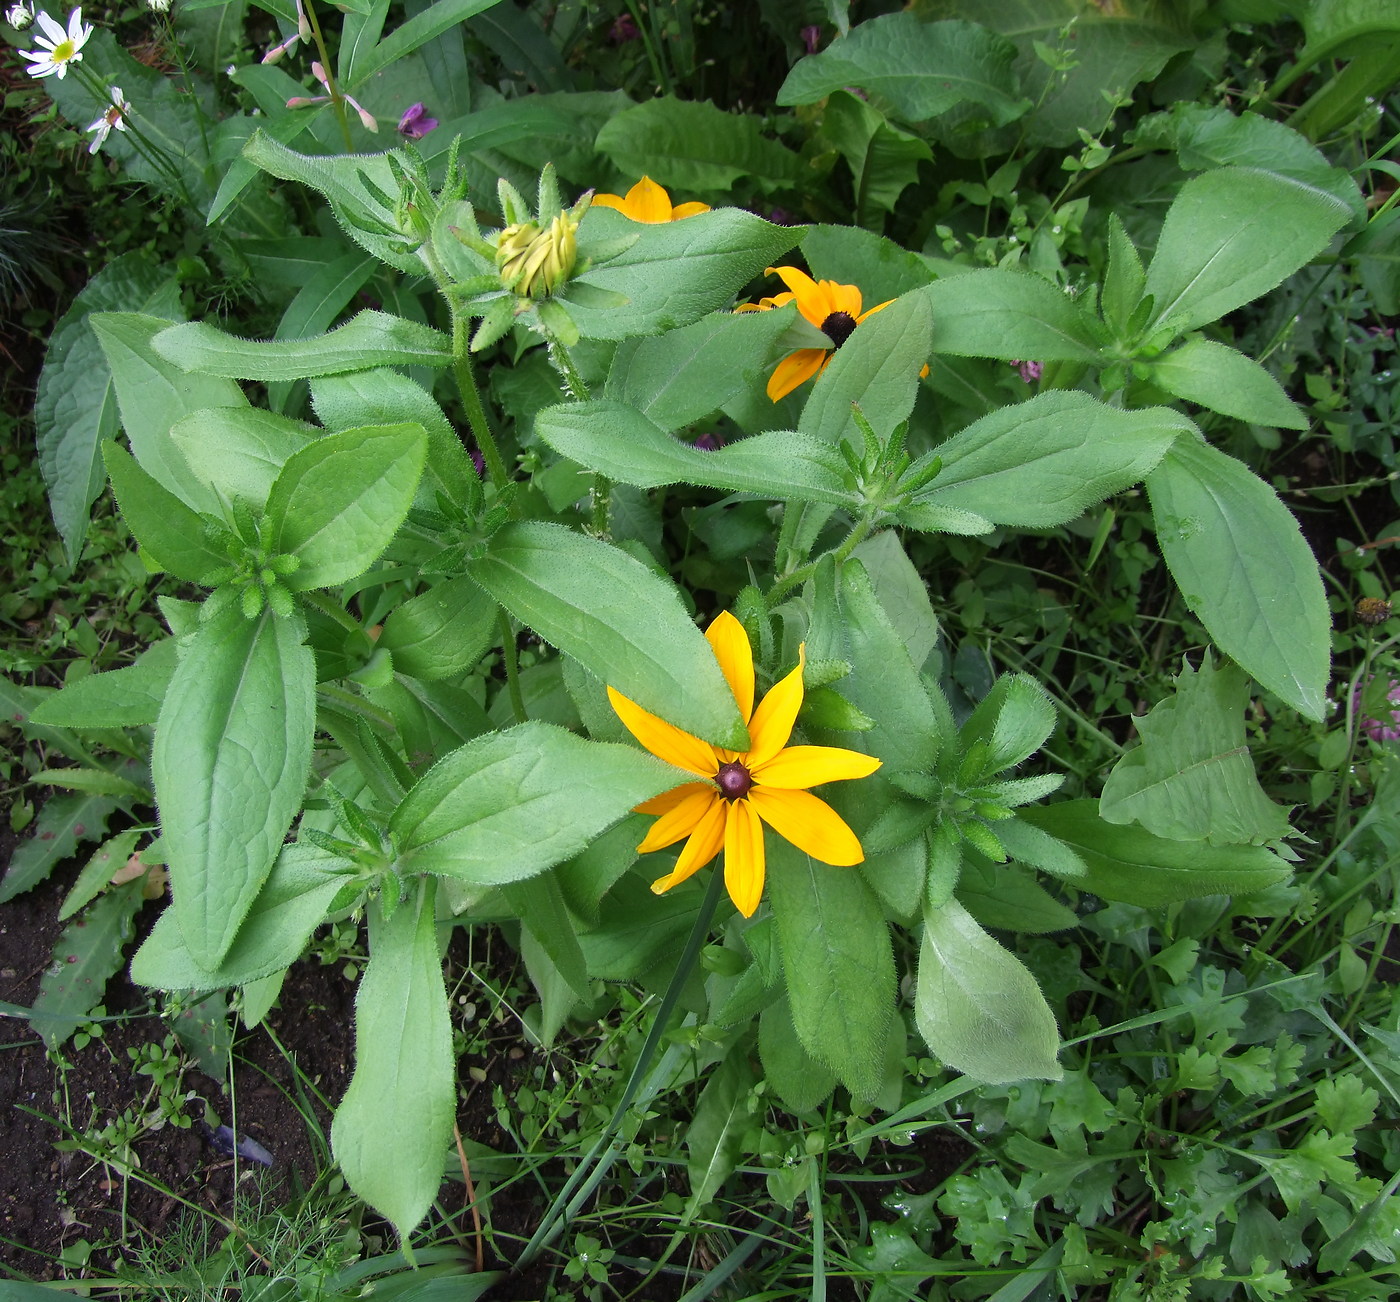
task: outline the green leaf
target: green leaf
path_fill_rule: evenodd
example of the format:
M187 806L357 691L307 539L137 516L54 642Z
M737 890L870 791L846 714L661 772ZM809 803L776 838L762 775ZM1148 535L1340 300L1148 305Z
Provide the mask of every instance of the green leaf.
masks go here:
M146 832L145 828L135 827L119 833L105 841L93 854L81 870L77 879L66 895L59 910L58 921L65 921L87 905L107 888L116 872L127 865L137 842Z
M1304 70L1323 59L1341 55L1374 38L1400 33L1400 3L1395 0L1320 0L1304 8L1301 19L1307 41L1298 61L1298 71Z
M282 580L295 591L334 586L363 574L390 543L411 506L428 448L423 428L413 423L351 430L325 436L293 455L282 469L268 497L265 528L274 552L298 556L302 565Z
M675 587L625 552L557 525L515 521L493 535L485 556L468 562L468 573L514 616L622 694L676 726L715 744L746 750L747 732L709 644L691 622Z
M1004 770L1020 764L1043 746L1055 728L1058 717L1052 700L1038 680L1027 674L1003 675L978 705L961 732L964 748L979 740L985 744L985 758L979 773L972 776L972 782L981 782Z
M813 278L855 284L862 292L864 306L870 306L896 298L931 283L934 277L924 260L883 236L848 226L814 225L807 228L800 245Z
M197 411L175 423L170 437L193 472L220 492L230 502L239 499L261 509L283 465L296 452L313 442L322 432L310 425L257 408L220 407Z
M302 802L310 761L315 717L315 663L296 626L266 612L250 621L233 607L206 621L190 639L167 691L158 720L151 762L175 907L184 941L193 960L208 969L219 966L281 849L285 834Z
M192 322L163 329L153 342L161 357L188 372L264 381L289 380L365 370L375 366L396 365L448 366L452 358L448 338L430 327L382 312L366 310L327 334L307 340L249 340L231 336L205 322Z
M33 413L39 462L48 490L50 507L70 562L76 560L88 530L89 508L102 489L104 474L99 451L101 443L117 435L118 418L115 388L99 342L88 323L88 314L128 309L174 320L180 317L178 283L144 251L123 254L90 280L52 331L38 383Z
M207 574L226 565L229 557L206 541L206 520L168 491L115 442L103 444L103 455L121 513L132 533L158 566L179 578L200 583Z
M57 692L45 698L31 715L35 722L77 729L138 727L155 723L176 662L176 646L174 638L167 638L146 649L133 664L124 668L90 675L67 684Z
M41 808L30 836L18 844L11 855L6 873L0 881L0 903L4 903L43 881L60 862L72 856L81 842L97 839L104 835L108 818L126 803L114 796L102 793L54 794Z
M683 1224L693 1219L704 1205L715 1197L744 1155L744 1136L752 1121L749 1104L752 1091L757 1082L747 1041L732 1046L721 1064L711 1073L696 1104L694 1115L686 1132L687 1168L691 1192L683 1217Z
M1374 301L1377 311L1385 315L1400 314L1400 214L1393 210L1373 221L1347 245L1344 251L1346 256L1355 258L1357 271L1363 285Z
M174 909L167 909L131 961L131 979L139 984L165 990L207 991L243 985L283 970L303 954L313 931L323 922L333 899L346 886L349 861L334 857L306 843L284 846L222 961L211 967L202 966L190 955Z
M674 431L713 413L737 394L755 387L766 368L766 361L779 337L795 319L795 307L790 309L747 313L717 312L683 328L654 337L623 341L615 351L603 396L634 407L665 431Z
M920 162L932 162L932 150L926 142L891 125L879 111L847 91L837 91L829 97L822 117L822 134L833 142L851 169L855 193L855 221L862 225L878 222L878 212L892 212L902 192L917 181Z
M835 445L848 435L857 444L851 411L855 403L880 437L886 437L912 412L919 385L919 372L930 355L933 320L930 311L931 286L908 293L862 323L837 351L818 378L802 412L799 431Z
M1027 1079L1062 1080L1063 1070L1057 1061L1059 1038L1055 1018L1033 976L1019 960L991 938L955 899L925 913L915 1001L915 1023L933 1054L953 1068L992 1085Z
M503 884L501 890L511 908L548 957L552 966L568 985L578 999L588 1000L592 995L584 957L577 938L576 927L569 913L564 895L556 874L541 874L527 879Z
M497 605L473 580L464 577L441 581L428 590L397 607L386 620L376 646L391 652L395 671L427 681L452 677L474 666L497 633Z
M625 816L637 804L678 784L685 775L633 747L585 740L547 723L532 722L477 738L442 758L422 776L394 813L389 824L405 871L446 874L484 886L523 880L581 852L600 833Z
M936 280L926 291L933 313L932 349L935 353L1005 359L1033 359L1043 362L1060 360L1093 363L1101 360L1099 340L1091 320L1075 301L1044 277L1028 272L999 268L984 268Z
M1099 302L1105 319L1120 340L1128 336L1131 319L1144 294L1146 275L1138 252L1117 214L1110 212L1108 223L1108 248L1107 265Z
M197 478L169 434L176 422L198 409L213 407L245 407L249 405L239 386L231 380L206 374L187 374L160 355L153 347L153 338L171 326L168 318L127 313L94 313L88 320L100 343L115 386L122 423L134 456L144 471L193 510L217 515L220 505L212 487Z
M1077 914L1054 897L1034 880L1030 873L1014 864L993 864L976 854L964 854L962 872L957 885L957 897L981 926L993 929L1040 934L1073 928L1080 923Z
M819 1107L831 1093L836 1083L835 1073L808 1053L797 1036L789 1003L785 996L778 998L763 1008L760 1015L758 1045L764 1077L770 1089L775 1092L785 1108L794 1113L808 1112Z
M851 554L861 564L870 580L877 600L906 649L911 665L921 670L940 637L939 622L931 604L924 580L906 552L896 531L887 530L863 541Z
M435 882L423 877L411 898L383 922L377 909L371 912L370 958L356 996L356 1064L354 1074L331 1123L332 1150L352 1189L393 1224L404 1241L428 1212L441 1184L455 1113L454 1061L451 1026L434 921Z
M804 435L780 431L748 437L716 451L701 450L678 441L634 407L606 399L548 407L536 415L535 434L565 457L615 480L646 489L681 482L782 500L814 501L837 505L855 505L856 499L845 483L845 463L828 444Z
M1046 806L1028 807L1018 811L1017 819L1044 831L1071 846L1084 862L1084 874L1064 878L1072 885L1105 898L1152 908L1212 894L1250 894L1285 880L1292 874L1288 865L1270 850L1254 846L1217 847L1162 838L1136 826L1114 826L1100 817L1095 800L1073 800Z
M595 147L627 175L648 176L659 184L688 193L692 191L728 191L739 178L749 179L764 189L797 187L810 169L799 155L763 135L764 119L749 114L725 112L708 102L683 101L671 96L660 96L614 116L598 134ZM682 196L672 195L677 204Z
M1178 348L1150 363L1152 382L1174 396L1254 424L1301 430L1308 428L1309 418L1293 404L1275 378L1267 370L1230 346L1201 338L1193 338Z
M649 224L633 222L615 210L593 207L585 214L578 233L580 248L636 236L624 251L578 275L561 297L584 339L620 339L635 335L657 334L693 323L709 313L728 306L743 285L799 242L803 228L775 226L738 208L722 208L669 223ZM625 305L594 307L571 297L579 287L625 298Z
M985 416L937 447L944 466L935 480L913 497L915 502L973 512L997 524L1043 527L1070 521L1092 505L1144 478L1183 434L1196 429L1188 419L1166 407L1130 411L1112 408L1078 392L1051 391Z
M399 25L364 58L356 66L356 87L364 85L399 59L425 45L437 37L496 4L499 0L436 0L436 2Z
M857 1099L877 1096L883 1077L884 1049L895 998L896 982L888 928L878 901L859 876L851 870L822 864L775 835L766 838L768 895L776 922L794 1025L800 1040L809 1053L830 1068Z
M1136 822L1158 836L1185 841L1208 841L1211 845L1268 844L1290 835L1288 811L1268 798L1260 787L1246 742L1244 713L1248 700L1248 682L1242 671L1228 663L1216 669L1208 652L1198 672L1186 664L1176 680L1176 694L1159 703L1144 717L1134 720L1143 744L1123 755L1107 778L1100 800L1100 816L1114 824Z
M1022 98L1012 67L1016 52L1010 42L975 24L956 20L925 24L908 12L881 16L864 22L820 53L799 60L778 91L777 104L787 106L813 103L835 91L855 86L889 104L896 116L909 123L923 122L967 101L978 105L994 125L1004 125L1021 116L1031 104Z
M319 377L311 384L313 404L318 418L329 430L338 431L368 425L386 425L408 420L424 427L429 440L429 453L425 469L425 485L438 489L451 501L463 506L475 500L478 476L457 432L432 396L408 377L386 367L340 375Z
M1186 603L1219 647L1265 687L1312 720L1322 721L1330 663L1330 614L1317 563L1294 518L1276 494L1242 464L1197 438L1182 438L1146 478L1159 545Z
M31 1011L32 1023L50 1049L57 1048L79 1027L87 1014L102 1001L106 983L122 965L122 949L133 933L133 920L142 903L142 881L138 879L107 892L83 916L67 926L54 947L53 964L45 973Z
M1168 210L1155 254L1148 269L1146 291L1154 297L1156 325L1170 323L1179 334L1198 328L1271 290L1317 255L1351 216L1347 206L1332 196L1286 177L1252 168L1230 167L1207 172L1187 181Z

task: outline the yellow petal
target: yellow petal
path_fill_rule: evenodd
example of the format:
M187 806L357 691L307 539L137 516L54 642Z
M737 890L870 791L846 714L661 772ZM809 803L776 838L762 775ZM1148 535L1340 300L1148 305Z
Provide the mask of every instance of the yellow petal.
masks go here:
M702 822L713 804L722 800L716 790L707 784L685 784L683 797L657 819L637 848L638 853L647 853L661 849L691 835Z
M752 651L747 633L738 619L727 611L716 616L705 633L738 705L746 725L752 713L755 685Z
M627 210L627 202L623 197L609 193L596 193L591 202L591 206L608 208L620 211L626 214Z
M829 352L821 349L802 349L791 354L780 362L774 370L766 386L767 394L773 402L777 402L822 370L829 358Z
M873 307L864 313L860 313L860 305L859 294L857 291L856 310L852 315L856 316L857 323L862 322L868 318L891 304L895 300L888 300Z
M830 304L829 297L823 286L829 282L818 283L797 267L782 266L768 268L769 273L778 275L792 292L800 312L808 322L820 328L821 324L834 309Z
M626 214L634 220L647 223L663 223L672 220L672 206L668 191L644 175L640 181L628 191Z
M795 746L786 748L765 763L751 766L750 771L755 781L764 787L793 790L801 790L828 782L854 779L867 776L882 766L879 759L847 749L817 746Z
M713 777L718 770L718 763L712 746L651 714L608 686L609 699L622 722L637 740L655 756L678 767L703 777Z
M673 210L671 220L679 220L711 210L710 206L703 203L692 201L675 206Z
M831 312L844 312L858 322L862 319L862 293L857 286L828 281L823 281L819 283L825 292Z
M750 772L765 765L781 751L788 741L803 699L802 673L805 662L805 643L799 649L799 660L797 666L768 692L753 714L749 727L751 745L745 763Z
M863 862L864 855L858 839L841 817L825 802L805 791L781 790L753 787L746 798L762 819L780 835L803 851L822 862L836 866L850 866Z
M727 819L727 802L718 798L706 813L680 853L672 873L653 882L651 890L659 894L686 880L716 857L723 845Z
M715 791L714 787L708 783L685 783L633 807L633 812L651 815L662 815L677 807L689 793L696 791Z
M725 853L724 872L726 889L737 910L746 918L753 915L761 899L765 876L765 854L762 825L758 816L744 799L731 802L728 809L724 846Z

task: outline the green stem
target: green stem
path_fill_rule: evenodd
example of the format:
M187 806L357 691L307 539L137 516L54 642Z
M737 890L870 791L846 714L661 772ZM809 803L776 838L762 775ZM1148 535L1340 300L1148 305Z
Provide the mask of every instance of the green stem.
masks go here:
M344 99L334 76L332 63L314 7L313 0L304 0L304 9L319 56L319 61L325 73L327 90L330 96L331 104L340 125L347 152L353 152L354 147L346 113Z
M590 396L589 387L574 363L567 347L541 322L538 327L546 340L549 359L563 379L567 395L576 401L587 401ZM590 493L590 533L601 539L607 539L611 530L609 518L612 482L606 475L594 472Z
M506 673L508 691L516 724L527 722L527 714L520 685L515 640L515 633L509 616L503 607L498 607L498 621L502 643L503 662Z
M449 297L452 317L453 369L474 439L484 458L492 482L499 491L505 487L510 478L489 425L476 382L468 348L468 318Z
M845 540L831 553L826 553L778 579L765 597L765 603L770 610L789 592L803 583L812 575L820 562L828 554L832 555L838 567L870 533L874 527L874 517L858 519Z
M540 1225L515 1264L516 1272L525 1270L543 1250L562 1233L569 1219L581 1209L625 1147L615 1139L638 1093L683 990L690 977L709 934L711 923L724 887L724 874L717 868L711 868L709 885L684 949L618 1105L600 1135L548 1209Z

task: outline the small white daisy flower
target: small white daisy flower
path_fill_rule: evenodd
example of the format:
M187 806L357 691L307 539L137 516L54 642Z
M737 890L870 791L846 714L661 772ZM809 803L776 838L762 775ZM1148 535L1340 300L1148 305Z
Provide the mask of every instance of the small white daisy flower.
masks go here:
M44 48L21 52L21 56L31 61L28 73L38 78L56 75L60 80L66 76L68 65L82 60L81 49L93 32L93 27L82 22L82 12L79 6L70 14L66 30L44 12L37 12L35 16L43 35L36 37L37 44Z
M113 86L111 90L111 104L103 114L85 130L95 133L94 139L90 144L88 152L94 155L105 142L113 129L124 132L126 128L126 118L130 105L120 88Z
M171 0L146 0L147 7L151 12L158 13L165 13L169 11L171 6Z

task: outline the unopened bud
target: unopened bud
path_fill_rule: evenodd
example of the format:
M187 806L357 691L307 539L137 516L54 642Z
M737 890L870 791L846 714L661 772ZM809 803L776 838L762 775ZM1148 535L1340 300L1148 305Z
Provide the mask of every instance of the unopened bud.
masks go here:
M12 4L5 12L5 20L8 25L18 31L22 31L30 27L34 20L33 13L26 2Z
M577 259L576 222L564 213L554 217L546 231L533 222L515 223L502 230L497 241L496 262L503 285L521 297L536 298L548 296L566 283L573 271Z
M1393 610L1392 603L1379 598L1367 597L1359 600L1355 607L1355 617L1362 625L1373 626L1381 624L1391 617Z

